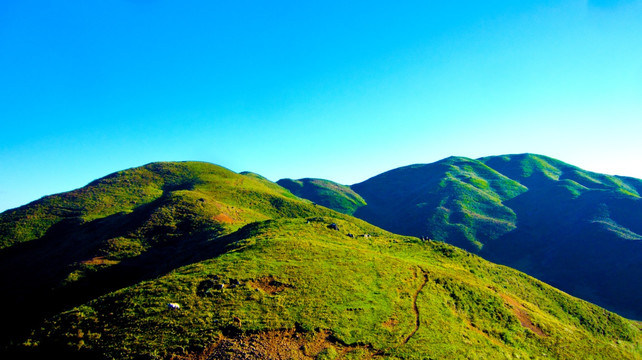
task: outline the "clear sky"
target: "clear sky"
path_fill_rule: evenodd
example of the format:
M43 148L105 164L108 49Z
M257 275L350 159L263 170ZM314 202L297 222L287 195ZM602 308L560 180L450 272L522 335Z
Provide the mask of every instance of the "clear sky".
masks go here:
M547 155L592 171L642 178L642 0L526 1L255 1L86 0L44 1L0 1L0 212L54 193L71 190L109 173L155 161L196 160L212 162L236 171L254 171L274 181L283 178L320 177L351 185L393 168L414 163L429 163L451 155L472 157L528 152Z

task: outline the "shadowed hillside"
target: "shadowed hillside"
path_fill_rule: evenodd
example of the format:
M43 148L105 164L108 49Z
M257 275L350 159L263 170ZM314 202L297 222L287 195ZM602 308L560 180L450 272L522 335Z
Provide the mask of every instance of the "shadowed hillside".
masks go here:
M514 358L550 357L559 359L590 358L640 359L641 331L636 323L563 293L520 272L493 264L447 244L394 235L355 218L300 200L282 188L254 174L240 175L209 163L157 163L116 173L73 192L51 196L0 215L3 248L0 263L3 308L13 310L2 324L2 358L63 357L69 359L313 359ZM500 197L509 197L508 192L492 190ZM516 184L514 193L524 190Z
M491 260L522 270L570 293L606 307L628 317L642 319L642 288L637 285L642 275L642 201L638 193L642 180L592 173L550 158L532 155L519 155L510 157L495 157L480 159L485 163L530 188L528 192L505 203L516 212L519 225L516 230L489 244L481 254Z

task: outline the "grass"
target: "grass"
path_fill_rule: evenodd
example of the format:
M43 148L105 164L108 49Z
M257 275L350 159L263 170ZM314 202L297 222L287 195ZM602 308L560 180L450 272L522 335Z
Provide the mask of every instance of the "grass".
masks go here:
M583 355L595 358L635 358L640 334L633 324L615 315L562 293L511 269L490 264L479 258L441 243L423 242L382 232L366 224L327 218L274 220L253 224L220 256L179 268L161 277L107 295L54 317L47 322L42 333L28 341L32 345L51 347L46 341L62 341L61 346L105 354L107 358L128 359L140 354L155 354L160 358L199 353L229 333L255 333L278 329L298 329L308 333L328 329L338 345L365 345L365 357L380 353L391 358L437 357L501 358L537 356L544 353L557 358L576 358ZM211 296L199 296L197 289L200 283L216 276L223 282L237 278L243 285L214 292ZM514 311L503 297L508 297L523 305L530 318L545 335L541 336L522 326ZM251 285L254 280L270 277L287 286L275 294ZM376 234L369 238L345 236L347 232ZM180 311L169 311L166 306L169 301L181 304ZM404 340L415 328L416 315L420 326L406 344ZM340 231L328 229L330 221L339 224ZM331 350L318 353L325 357Z
M494 240L515 228L516 213L502 203L527 191L526 187L510 179L478 161L457 157L453 157L433 164L423 165L414 165L393 170L351 187L369 203L355 212L356 216L396 233L430 238L445 241L471 251L480 251L485 244Z
M366 203L361 196L356 193L348 186L342 185L327 180L306 178L298 180L284 179L278 181L277 184L289 190L295 195L315 202L319 204L343 213L351 215L359 208L366 205Z
M14 310L4 317L0 353L15 359L58 355L73 359L196 359L211 354L263 350L261 357L274 357L274 338L290 341L291 350L312 358L517 358L601 358L640 359L640 326L589 303L570 296L517 271L491 263L448 244L395 235L357 219L311 203L254 174L243 175L206 163L161 163L115 173L71 194L63 194L2 214L3 223L35 229L44 226L43 236L17 241L4 237L5 249L0 252L0 273L13 275L0 279L5 295L0 305ZM454 178L449 186L487 204L501 202L505 195L466 190L475 182ZM46 228L50 220L45 216L22 219L22 214L54 213L64 201L80 210L73 217ZM445 204L467 217L455 223L463 227L464 221L490 221L481 215L482 206L465 201ZM130 183L135 176L146 181L144 199L122 201L114 194L133 194L140 186ZM476 181L492 189L502 177ZM98 198L120 205L93 207ZM180 303L179 310L169 309L167 303Z
M642 295L642 290L631 290L631 283L642 275L642 270L639 265L642 259L636 239L642 236L640 195L642 180L594 173L545 156L530 154L485 157L476 160L459 157L452 157L430 164L416 164L392 170L350 187L368 203L352 213L357 217L395 233L439 240L479 254L492 261L512 266L553 284L571 293L636 319L642 319L642 305L637 301ZM327 200L326 205L338 211L348 212ZM301 192L300 196L314 199L313 195Z
M0 216L1 232L0 241L5 247L0 253L0 272L14 276L0 278L0 286L13 296L0 298L0 305L17 310L5 318L0 334L7 343L15 342L46 316L87 301L95 297L164 273L172 269L218 253L223 245L209 246L209 239L223 237L252 222L278 217L322 215L330 211L297 198L281 187L264 179L237 174L213 164L186 162L182 163L156 163L112 174L73 192L54 195L19 208L5 212ZM59 215L61 207L77 209L73 214ZM50 300L42 303L43 297Z

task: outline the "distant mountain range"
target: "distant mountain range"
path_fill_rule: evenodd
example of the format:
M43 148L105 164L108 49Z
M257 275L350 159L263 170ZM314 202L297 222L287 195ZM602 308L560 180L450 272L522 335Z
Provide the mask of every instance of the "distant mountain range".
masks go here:
M539 156L499 158L500 163L522 162L524 180L512 174L502 175L488 166L496 160L448 159L436 164L398 169L349 188L320 180L283 181L279 182L314 199L306 200L254 173L236 173L212 164L195 162L154 163L108 175L74 191L49 196L0 214L0 303L4 312L0 326L0 358L5 359L334 359L455 359L464 358L507 359L641 359L642 325L560 291L519 271L495 264L443 242L398 235L321 205L326 204L403 231L446 240L481 253L510 242L512 235L553 220L587 195L605 196L603 208L585 209L575 223L612 237L586 237L585 243L621 241L637 244L634 218L622 206L637 207L634 181L588 174L595 184L621 180L620 192L606 185L600 190L591 182L564 181L565 176L546 166L550 179L526 163L544 161ZM548 235L567 229L562 225L539 231L548 242L544 250L531 252L535 256L558 254L552 243L573 247ZM570 203L555 209L541 208L524 228L522 207L562 200ZM620 253L623 258L610 272L636 268L628 265L635 254ZM588 249L573 250L587 261L594 261ZM553 185L538 191L529 180ZM640 280L632 279L629 289L634 293ZM520 254L512 247L498 254ZM603 261L595 266L614 261L603 253ZM569 267L582 262L569 260Z
M430 164L418 164L394 169L352 186L345 186L319 179L281 180L277 183L295 194L336 210L351 214L394 233L428 238L446 242L480 255L486 259L518 269L565 291L631 318L642 319L642 199L642 180L631 178L593 173L545 156L529 154L520 154L471 159L460 157L452 157Z

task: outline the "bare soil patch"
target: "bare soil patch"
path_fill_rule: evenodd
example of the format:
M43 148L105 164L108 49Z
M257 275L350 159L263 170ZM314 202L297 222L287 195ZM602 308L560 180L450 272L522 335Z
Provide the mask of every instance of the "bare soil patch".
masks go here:
M383 327L389 330L394 330L399 323L399 321L398 320L394 318L391 318L389 319L383 323L382 324Z
M233 223L234 221L230 216L224 213L220 213L220 214L213 216L213 220L223 223Z
M293 286L279 281L272 276L263 277L258 279L246 281L251 287L259 289L263 291L272 295L277 294L289 288L293 288Z
M88 260L82 261L82 264L87 265L114 265L120 263L118 262L120 261L116 260L107 259L101 256L99 256Z
M347 354L354 351L358 351L367 358L373 358L372 351L364 347L348 346L334 342L328 330L311 333L300 332L294 329L288 330L275 330L252 334L242 334L231 337L223 336L202 354L184 358L186 360L251 360L266 359L283 360L287 359L300 360L316 359L321 353L330 351L336 354L338 359L342 358Z
M540 336L548 336L538 326L533 323L530 317L522 305L514 299L504 294L501 294L502 298L509 304L514 314L518 319L523 327L528 328L536 334Z

